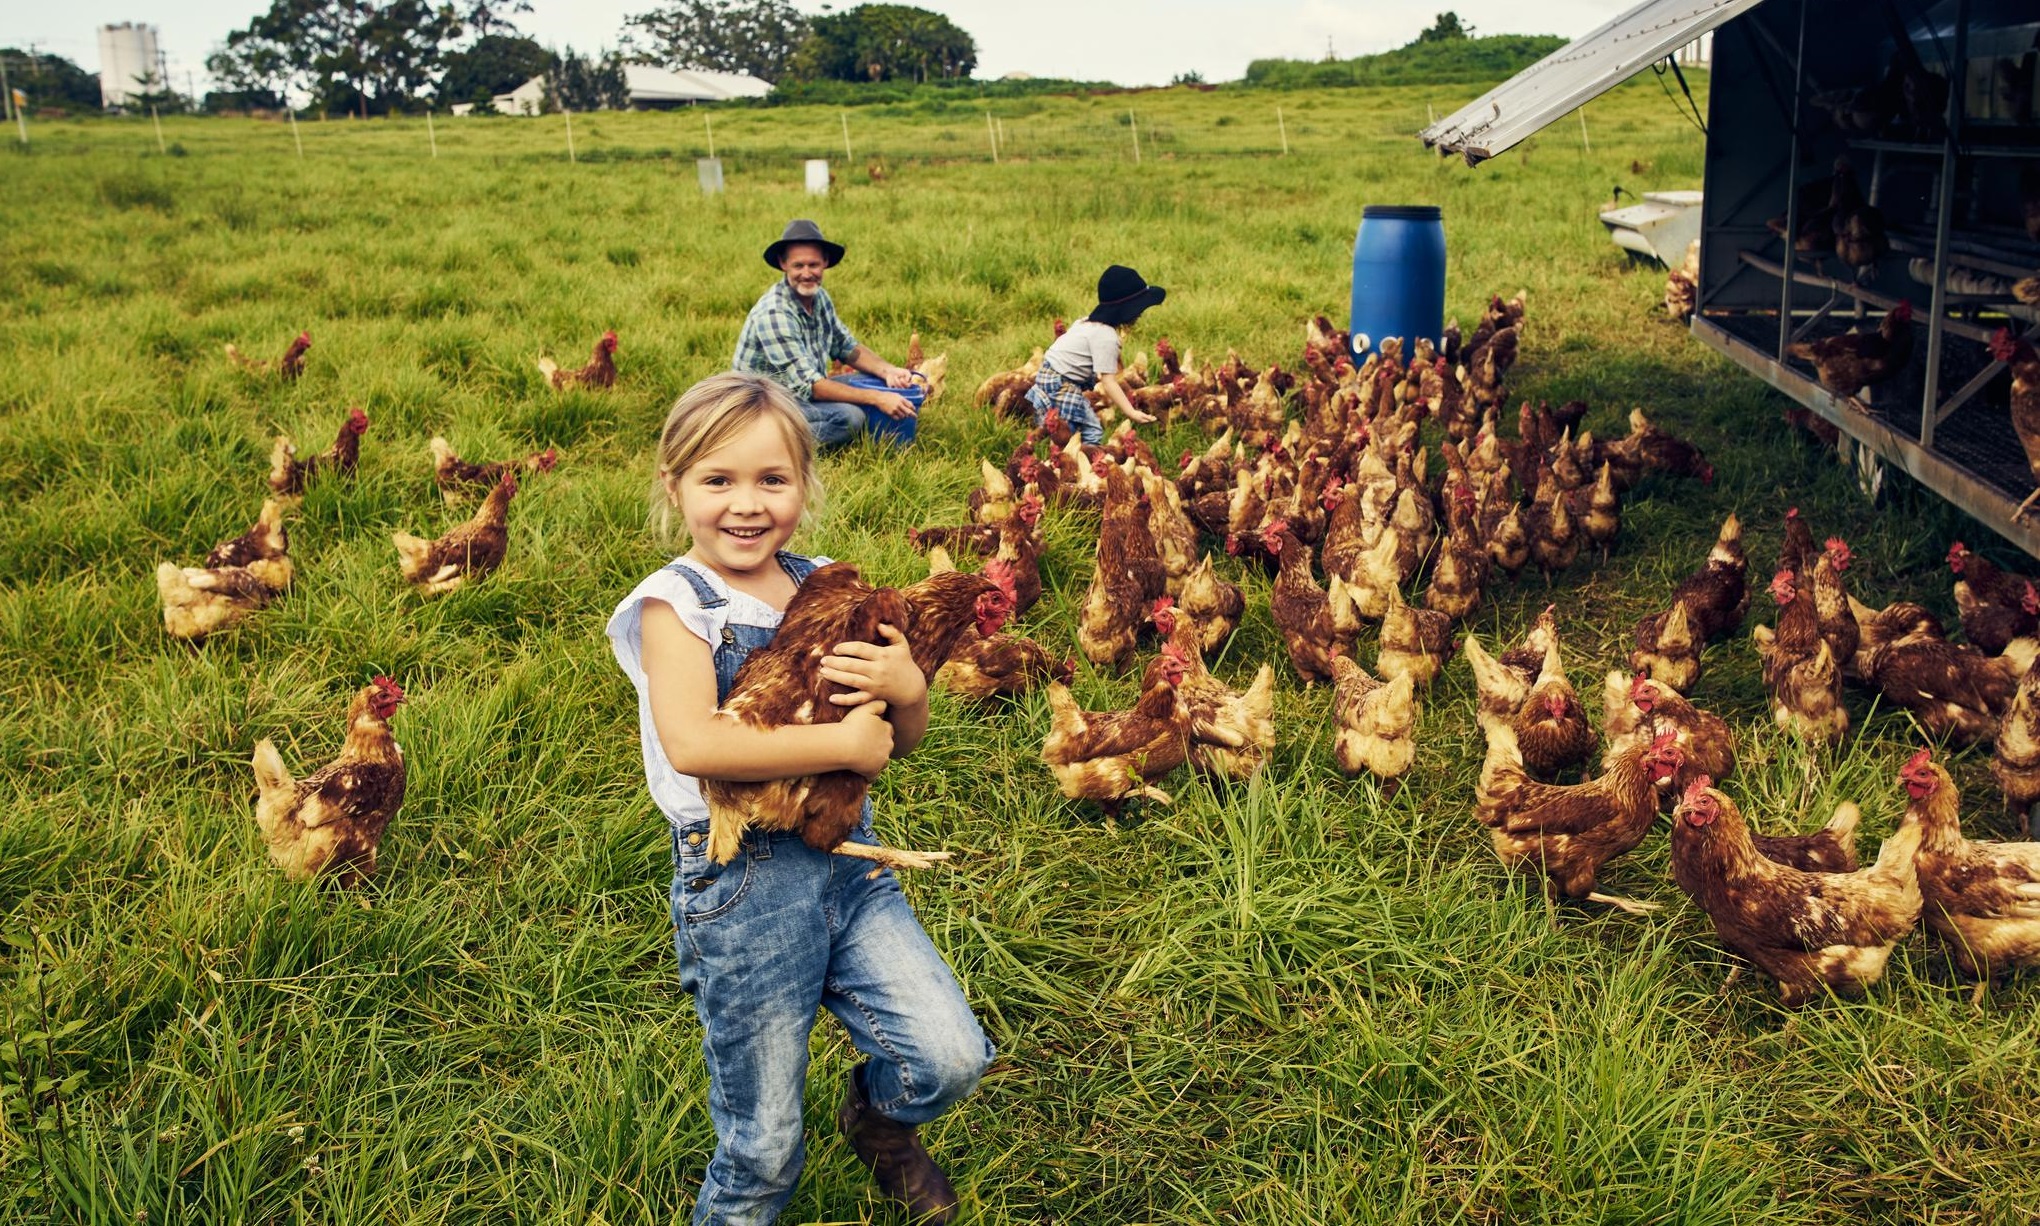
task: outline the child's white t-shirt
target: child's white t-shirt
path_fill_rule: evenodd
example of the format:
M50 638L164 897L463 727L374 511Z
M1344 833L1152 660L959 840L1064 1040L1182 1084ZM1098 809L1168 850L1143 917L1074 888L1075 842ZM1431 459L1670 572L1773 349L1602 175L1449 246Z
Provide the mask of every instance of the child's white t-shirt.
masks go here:
M1085 319L1071 325L1045 353L1043 363L1067 379L1085 388L1093 386L1099 377L1118 373L1120 366L1121 343L1117 329L1110 325Z
M676 771L667 760L653 723L649 687L642 663L641 616L645 600L662 600L673 608L684 626L713 649L719 645L725 624L777 627L784 614L756 597L730 587L711 568L690 563L693 573L704 578L728 602L716 608L703 608L691 582L668 566L649 575L617 606L605 628L618 664L630 679L637 693L641 747L648 787L656 805L675 828L707 819L710 815L696 778ZM829 557L811 558L817 568L829 563Z

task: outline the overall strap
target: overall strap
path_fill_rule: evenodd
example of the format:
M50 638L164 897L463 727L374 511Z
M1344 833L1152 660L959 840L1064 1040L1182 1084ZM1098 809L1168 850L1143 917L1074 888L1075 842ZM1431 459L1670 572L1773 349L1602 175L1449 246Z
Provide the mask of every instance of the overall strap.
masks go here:
M778 551L777 559L782 568L797 586L803 584L812 573L818 568L813 560L807 557L786 551Z
M705 609L718 608L728 603L728 599L719 588L693 566L682 560L677 559L663 569L678 574L686 580L694 590L701 607Z

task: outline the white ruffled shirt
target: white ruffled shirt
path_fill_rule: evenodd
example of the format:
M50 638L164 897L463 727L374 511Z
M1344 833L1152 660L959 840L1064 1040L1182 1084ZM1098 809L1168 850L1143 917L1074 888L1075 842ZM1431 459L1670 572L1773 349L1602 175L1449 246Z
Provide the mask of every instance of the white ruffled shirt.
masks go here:
M637 692L641 746L648 788L655 803L673 828L708 819L709 812L696 777L677 772L666 758L653 721L649 687L642 663L642 611L645 600L662 600L673 608L684 626L713 649L720 644L721 630L728 624L777 628L784 614L756 597L732 588L708 566L690 564L696 574L704 577L728 603L716 608L703 608L691 583L683 576L663 567L642 581L615 609L605 628L617 661ZM828 564L831 558L813 557L816 568Z

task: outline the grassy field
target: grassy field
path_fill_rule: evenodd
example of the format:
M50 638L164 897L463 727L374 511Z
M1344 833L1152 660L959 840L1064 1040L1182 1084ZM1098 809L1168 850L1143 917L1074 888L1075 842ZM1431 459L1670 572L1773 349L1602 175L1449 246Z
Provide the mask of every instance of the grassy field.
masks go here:
M1660 319L1661 274L1628 267L1592 216L1611 188L1698 187L1702 139L1649 77L1590 106L1591 154L1570 121L1478 170L1430 158L1408 134L1474 92L1170 93L992 103L1008 141L996 167L976 108L862 108L851 116L856 158L826 202L800 194L797 158L841 153L834 109L718 114L731 191L704 200L689 165L708 137L700 114L576 117L571 164L560 119L437 122L435 160L422 122L304 123L302 160L283 124L166 120L164 157L146 121L36 124L0 199L0 697L1 1219L111 1222L668 1222L683 1219L711 1145L698 1027L671 963L664 826L644 795L631 696L600 632L610 607L661 558L643 525L652 433L678 391L726 363L742 313L771 277L756 255L791 215L814 214L850 251L828 284L859 336L897 359L912 329L952 359L952 390L909 457L858 449L827 463L828 504L798 547L855 560L889 581L919 574L902 529L958 519L980 454L1005 454L1019 430L970 410L967 392L1080 311L1102 265L1126 261L1171 292L1135 338L1290 362L1310 312L1343 313L1353 227L1365 202L1438 202L1448 218L1451 311L1469 322L1488 293L1530 290L1519 396L1588 399L1603 433L1637 404L1709 449L1720 480L1640 486L1612 561L1499 589L1469 627L1492 642L1556 599L1574 677L1585 693L1733 509L1746 517L1754 571L1767 573L1788 504L1856 547L1859 596L1918 598L1952 616L1942 551L1979 528L1904 489L1873 509L1829 457L1788 437L1776 398ZM1869 999L1782 1014L1756 983L1717 995L1729 961L1669 880L1663 836L1611 867L1604 888L1665 903L1647 919L1566 907L1552 925L1533 885L1505 876L1470 813L1478 750L1470 675L1455 663L1427 697L1416 770L1393 801L1332 771L1326 693L1284 685L1276 761L1253 785L1228 792L1178 777L1175 805L1115 823L1061 799L1039 762L1043 701L978 715L937 696L927 744L878 783L881 833L960 858L906 886L1002 1051L981 1093L930 1133L983 1222L2028 1222L2040 1202L2040 1094L2032 983L1999 990L1979 1012L1918 935ZM413 766L366 908L337 890L288 884L267 864L251 818L250 747L272 736L293 768L331 756L348 694L381 671L412 694L395 724ZM358 479L314 485L292 527L299 582L277 606L196 651L165 639L150 573L160 559L191 563L254 517L275 430L322 447L351 403L372 415ZM1918 733L1854 695L1861 737L1818 759L1771 732L1750 645L1714 647L1696 695L1745 734L1733 793L1766 829L1811 828L1840 797L1861 800L1873 844L1901 810L1895 772ZM563 463L518 496L505 568L477 588L423 604L400 583L388 534L447 525L424 450L434 430L474 457L556 444ZM816 1028L809 1167L788 1221L890 1220L827 1120L852 1054L831 1024ZM1027 628L1066 646L1091 551L1079 522L1050 517L1049 593ZM613 393L553 395L532 368L540 350L576 360L604 327L620 331L622 378ZM304 326L316 340L301 382L263 386L228 369L222 342L269 354ZM1218 669L1236 679L1282 651L1260 600ZM1978 833L1997 804L1978 753L1952 760ZM1133 681L1083 672L1075 688L1092 705L1130 701Z

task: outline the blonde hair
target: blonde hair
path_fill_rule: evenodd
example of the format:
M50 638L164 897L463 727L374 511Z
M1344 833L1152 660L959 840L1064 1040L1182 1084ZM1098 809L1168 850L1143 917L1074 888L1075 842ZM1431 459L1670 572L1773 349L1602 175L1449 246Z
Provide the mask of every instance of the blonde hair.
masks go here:
M803 521L819 505L823 492L816 463L814 438L797 401L781 385L762 375L733 371L705 378L678 397L662 427L650 495L651 530L665 543L677 538L672 526L674 505L667 483L707 456L726 445L762 417L779 424L795 462L802 493Z

